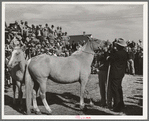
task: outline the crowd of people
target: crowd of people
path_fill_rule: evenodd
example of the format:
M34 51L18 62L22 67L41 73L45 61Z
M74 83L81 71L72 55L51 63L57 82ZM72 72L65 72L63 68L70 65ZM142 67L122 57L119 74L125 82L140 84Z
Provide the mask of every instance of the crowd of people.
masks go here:
M39 25L36 26L32 24L31 27L29 26L27 21L23 22L22 20L19 22L15 21L15 23L13 23L8 26L5 23L5 55L6 59L5 63L5 67L7 67L7 64L10 58L10 55L14 47L19 46L24 46L25 49L26 59L28 59L41 54L45 53L49 55L57 56L61 56L65 57L69 56L75 51L85 44L85 41L81 41L77 43L76 44L74 40L70 45L69 38L69 36L67 36L67 32L63 32L62 29L62 27L56 26L58 27L54 27L52 24L50 28L47 23L45 26ZM8 73L8 68L5 68L5 70L6 80L10 80L9 71ZM9 82L7 81L6 81L7 83Z
M33 57L44 53L55 56L62 56L66 57L71 55L73 52L77 50L85 44L84 40L79 42L81 43L75 43L75 41L74 40L71 44L69 41L69 37L66 32L62 32L62 27L58 27L55 28L53 24L49 27L46 23L44 27L41 25L37 25L35 28L35 25L29 26L27 21L23 22L22 19L19 24L16 20L14 24L10 24L9 26L5 25L5 77L6 81L5 85L11 85L11 80L8 68L7 69L7 64L10 58L11 53L14 47L19 46L24 46L25 50L26 59L29 59ZM122 42L123 43L120 42L124 39L118 38L120 39L116 39L111 43L108 39L107 42L107 48L101 51L101 50L96 52L95 57L93 61L91 71L93 74L98 73L99 77L99 82L101 97L102 97L101 101L101 105L108 105L104 103L106 102L106 97L105 93L106 89L105 83L107 80L107 76L109 68L109 64L113 70L114 71L111 71L109 75L110 75L109 80L112 80L113 85L116 84L115 88L111 88L113 89L115 105L116 106L115 110L119 110L117 109L119 105L123 105L122 92L121 83L125 72L126 73L133 75L138 74L142 75L143 73L143 48L141 39L137 44L133 41L127 40L126 45ZM127 62L126 67L122 67L122 70L115 72L114 68L115 69L118 63L118 65L123 64L124 60ZM121 64L121 62L118 58L123 58L123 60ZM107 102L111 104L111 101ZM112 94L108 94L106 95L110 95Z
M6 50L10 50L16 46L25 46L26 48L26 52L25 52L27 57L30 58L43 53L46 53L50 55L59 56L69 56L72 52L72 50L74 50L70 44L67 37L67 32L63 32L61 27L58 26L55 30L53 25L52 24L50 28L47 23L46 25L45 23L45 27L42 27L42 25L37 25L36 28L33 24L32 27L29 27L27 22L25 22L21 21L20 24L17 22L16 22L12 25L8 26L5 30L6 30L5 48ZM79 44L75 47L79 46Z
M127 53L128 58L127 63L126 71L125 71L127 74L134 75L136 74L141 75L143 74L143 47L142 42L140 39L138 43L136 43L133 41L128 40L127 42L126 40L127 47L126 45L125 50ZM106 53L105 51L99 52L98 51L94 59L92 65L93 63L92 67L93 65L92 69L92 73L96 74L97 72L98 74L99 67L101 62L98 61L98 57L101 56L105 56L109 55L114 52L117 51L116 46L115 42L116 44L118 41L118 39L115 39L111 44L110 42L106 49Z

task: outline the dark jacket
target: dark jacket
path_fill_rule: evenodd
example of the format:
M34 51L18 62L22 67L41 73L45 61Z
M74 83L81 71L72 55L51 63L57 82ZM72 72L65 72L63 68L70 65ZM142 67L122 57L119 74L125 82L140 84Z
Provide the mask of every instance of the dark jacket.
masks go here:
M97 61L99 65L98 69L102 71L108 71L109 63L110 62L106 59L108 55L109 54L105 52L105 53L97 56Z
M128 56L126 51L124 50L120 50L116 52L112 54L111 54L109 58L111 67L110 72L110 77L115 78L119 78L119 79L124 77L126 67L127 63L127 60Z
M128 59L130 59L134 60L135 58L135 53L133 51L129 51L131 52L128 52Z

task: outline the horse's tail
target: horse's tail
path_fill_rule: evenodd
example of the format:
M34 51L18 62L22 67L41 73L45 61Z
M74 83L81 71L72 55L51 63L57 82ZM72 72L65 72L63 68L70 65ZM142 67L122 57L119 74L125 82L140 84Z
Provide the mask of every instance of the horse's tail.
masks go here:
M25 80L25 86L26 90L25 88L26 92L26 109L28 116L31 112L30 113L31 106L31 98L32 94L31 96L32 92L32 84L31 83L32 79L28 69L29 64L31 60L32 59L29 59L26 67Z

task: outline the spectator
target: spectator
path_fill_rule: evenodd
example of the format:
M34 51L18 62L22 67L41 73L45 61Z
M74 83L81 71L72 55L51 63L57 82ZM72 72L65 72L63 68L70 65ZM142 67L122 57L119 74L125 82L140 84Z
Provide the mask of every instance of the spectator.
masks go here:
M128 67L128 73L134 75L135 75L135 71L134 64L135 54L133 50L132 52L132 50L129 46L128 48L128 59L127 63Z
M143 45L142 40L139 40L138 45L139 47L143 48Z
M51 28L49 32L53 35L54 35L54 25L51 25Z
M29 28L28 23L29 22L25 21L24 26L24 30L23 34L24 38L28 37L29 35Z
M66 31L64 35L67 36L67 32Z
M73 40L72 42L72 52L76 51L77 49L77 45Z
M10 44L10 43L14 36L11 29L9 29L8 33L5 33L5 37L6 39L5 40L5 44Z
M40 44L42 41L42 35L41 26L39 27L40 26L36 26L36 38L40 40Z
M143 50L144 49L140 48L138 50L138 74L142 75L143 73Z
M32 23L32 33L35 34L36 32L35 24L34 26Z

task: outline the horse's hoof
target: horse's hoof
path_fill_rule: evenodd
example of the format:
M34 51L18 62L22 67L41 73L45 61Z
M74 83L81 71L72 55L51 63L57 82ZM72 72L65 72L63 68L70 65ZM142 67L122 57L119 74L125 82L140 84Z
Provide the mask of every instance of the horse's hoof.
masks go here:
M85 106L81 106L80 104L80 110L83 110Z
M50 112L48 112L47 115L52 115L52 111Z
M25 110L21 107L20 107L17 109L21 112L23 112Z
M88 110L87 106L84 106L83 111L84 112L86 112Z
M29 112L24 113L27 115L31 115L33 113Z
M94 103L91 101L89 105L92 107L94 106Z
M39 111L36 111L35 113L36 115L40 115L43 114Z
M36 112L33 108L29 110L32 112L30 113L36 113Z

